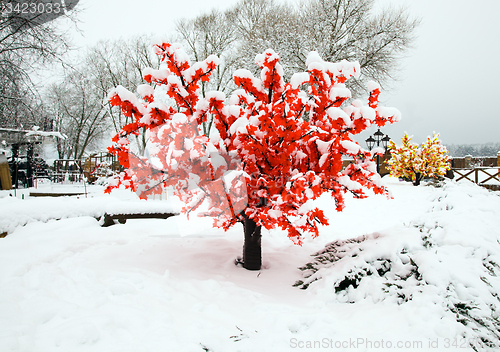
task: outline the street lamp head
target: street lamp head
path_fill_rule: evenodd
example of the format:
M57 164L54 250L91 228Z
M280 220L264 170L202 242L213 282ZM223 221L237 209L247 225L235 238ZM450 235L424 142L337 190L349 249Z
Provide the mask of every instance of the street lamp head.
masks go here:
M390 137L388 135L384 135L386 136L381 140L383 148L386 150L387 150L388 142L390 141Z
M379 128L374 134L375 135L373 135L377 143L378 146L378 142L380 142L383 138L384 135L380 130Z
M373 137L374 136L371 136L367 139L366 140L367 146L370 152L372 150L375 145L376 141Z

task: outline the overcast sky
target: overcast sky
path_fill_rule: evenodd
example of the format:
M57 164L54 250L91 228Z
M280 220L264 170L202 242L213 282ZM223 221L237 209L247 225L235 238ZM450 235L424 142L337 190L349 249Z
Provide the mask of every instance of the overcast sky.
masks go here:
M403 121L382 130L396 140L401 138L405 131L414 136L414 141L420 143L434 131L439 132L445 144L500 142L500 0L380 0L376 0L377 6L406 6L410 14L422 20L414 47L401 62L400 80L393 84L391 91L382 92L381 99L384 105L397 107L402 113ZM173 32L175 19L186 17L193 17L214 7L225 9L236 1L212 0L174 0L80 0L78 6L81 10L79 17L82 21L79 26L85 37L75 34L75 42L80 45L91 45L101 39L112 39L146 33L165 35Z

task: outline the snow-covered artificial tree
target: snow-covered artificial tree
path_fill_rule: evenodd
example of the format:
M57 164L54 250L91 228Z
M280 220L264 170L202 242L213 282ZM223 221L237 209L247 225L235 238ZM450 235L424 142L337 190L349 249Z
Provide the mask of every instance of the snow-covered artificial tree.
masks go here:
M152 193L162 192L161 185L170 185L185 204L183 211L189 213L207 201L209 211L204 214L214 217L214 226L227 229L239 222L243 224L244 230L243 266L251 271L261 268L261 229L280 228L287 231L289 239L300 245L305 234L318 235L318 225L327 225L328 221L322 211L309 203L327 191L332 195L340 212L344 207L344 193L350 193L358 198L366 197L366 190L370 189L377 193L387 192L380 182L373 158L378 151L367 152L350 138L373 124L380 126L400 120L400 115L397 109L378 107L379 85L372 83L368 107L356 100L347 105L351 94L345 83L350 77L359 75L360 68L357 62L328 63L322 60L316 52L310 52L307 61L308 71L294 74L289 83L284 82L279 56L271 49L255 57L261 71L261 78L254 77L249 70L239 69L233 75L238 88L227 100L222 92L209 92L202 96L199 87L200 81L207 80L219 62L213 55L202 61L191 64L182 49L167 42L157 42L153 47L163 64L160 70L144 69L144 78L149 84L138 87L137 95L119 86L108 94L110 103L121 107L125 115L134 117L134 122L126 126L114 139L110 152L117 154L125 170L106 190L122 185L135 191L143 198ZM127 137L145 127L149 131L148 157L142 157L132 152ZM213 129L208 135L204 135L201 126L208 119L213 119ZM163 91L176 103L168 106L160 102ZM342 156L351 157L355 161L343 170Z
M391 176L405 178L412 181L415 186L419 185L421 181L424 177L435 177L445 175L446 171L450 169L448 152L445 146L442 145L439 139L439 134L434 133L432 137L428 137L421 147L416 144L411 142L411 137L406 134L402 137L402 145L398 146L391 140L389 146L391 157L387 162L387 166L390 171Z

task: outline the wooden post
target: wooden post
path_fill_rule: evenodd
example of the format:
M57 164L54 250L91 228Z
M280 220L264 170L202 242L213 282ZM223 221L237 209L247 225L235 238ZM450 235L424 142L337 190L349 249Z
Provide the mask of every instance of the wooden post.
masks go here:
M500 149L497 154L497 166L500 167Z
M467 169L471 168L471 166L472 156L470 155L466 155L464 159L465 159L465 168L467 168Z
M8 190L12 189L12 183L10 171L7 159L5 155L4 154L0 154L0 189L7 190Z

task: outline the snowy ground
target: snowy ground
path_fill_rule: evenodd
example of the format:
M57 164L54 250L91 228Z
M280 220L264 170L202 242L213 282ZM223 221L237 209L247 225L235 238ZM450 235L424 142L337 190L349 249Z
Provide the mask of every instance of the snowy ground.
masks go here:
M449 181L442 187L418 186L387 178L394 200L377 195L364 200L347 199L345 212L336 213L331 200L325 197L318 200L330 219L330 226L322 228L320 238L306 241L303 247L294 246L281 231L264 232L263 241L264 270L252 273L234 265L234 259L242 253L242 227L236 227L227 232L211 228L209 219L130 220L125 224L102 228L95 218L112 208L169 209L179 206L164 200L145 204L126 191L104 196L100 187L89 188L89 197L44 198L10 197L6 191L0 192L0 232L9 232L0 242L0 351L214 351L456 351L497 349L500 345L500 265L500 192L490 192L467 181L457 183Z

